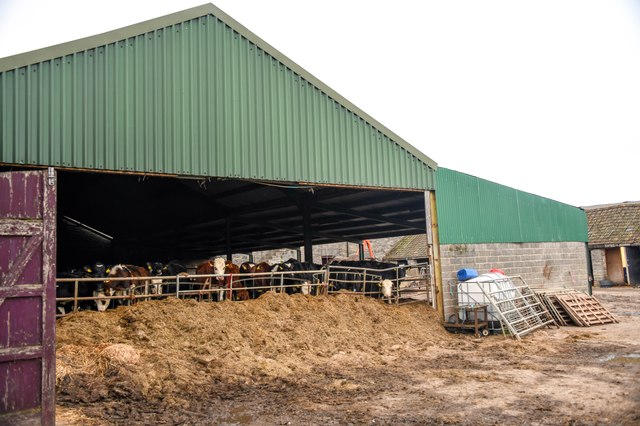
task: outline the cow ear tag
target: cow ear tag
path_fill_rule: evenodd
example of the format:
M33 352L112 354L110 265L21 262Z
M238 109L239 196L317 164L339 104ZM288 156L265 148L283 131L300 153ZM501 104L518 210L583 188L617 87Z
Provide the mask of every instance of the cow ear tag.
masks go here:
M89 269L87 269L87 272L92 273L92 271L89 267Z
M148 265L148 270L151 271L152 269L151 265Z
M107 268L105 272L108 273L110 272L110 268L108 268L108 270Z

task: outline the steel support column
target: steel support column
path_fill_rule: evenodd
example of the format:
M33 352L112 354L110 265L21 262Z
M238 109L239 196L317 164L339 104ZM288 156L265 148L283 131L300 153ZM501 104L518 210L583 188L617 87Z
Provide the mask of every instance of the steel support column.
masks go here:
M585 243L586 255L587 266L588 288L588 294L592 296L592 291L594 280L593 265L591 253L591 249L589 248L588 243Z
M438 223L436 203L436 196L435 191L425 191L425 215L427 234L426 232L428 252L431 259L431 265L430 278L435 290L434 299L434 306L443 320L445 319L444 304L444 299L441 266Z
M303 205L303 221L304 243L304 260L307 262L313 262L312 232L311 225L311 208L309 200L305 197Z
M232 260L232 254L233 256L232 247L232 243L231 239L232 235L232 224L231 217L228 216L226 219L226 256L227 260Z

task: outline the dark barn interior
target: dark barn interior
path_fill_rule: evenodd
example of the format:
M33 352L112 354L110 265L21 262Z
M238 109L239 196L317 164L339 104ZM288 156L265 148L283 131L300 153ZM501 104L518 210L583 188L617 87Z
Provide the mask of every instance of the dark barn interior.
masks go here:
M298 249L331 242L360 242L364 239L381 238L426 232L424 192L367 189L225 179L163 177L113 173L95 173L58 169L58 211L57 260L59 269L73 268L99 260L108 263L139 263L175 259L190 262L213 257L279 248ZM4 167L3 171L19 169Z

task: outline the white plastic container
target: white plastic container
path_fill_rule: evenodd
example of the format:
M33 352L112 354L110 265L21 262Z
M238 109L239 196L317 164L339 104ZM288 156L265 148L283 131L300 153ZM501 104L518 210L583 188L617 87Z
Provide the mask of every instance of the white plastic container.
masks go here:
M498 273L487 273L463 282L459 282L457 287L458 295L458 305L461 307L466 306L487 305L488 320L490 324L491 329L499 328L499 317L496 311L491 304L485 293L494 293L494 298L500 300L515 297L516 289L509 277ZM466 320L465 315L465 310L461 309L459 314L462 320Z

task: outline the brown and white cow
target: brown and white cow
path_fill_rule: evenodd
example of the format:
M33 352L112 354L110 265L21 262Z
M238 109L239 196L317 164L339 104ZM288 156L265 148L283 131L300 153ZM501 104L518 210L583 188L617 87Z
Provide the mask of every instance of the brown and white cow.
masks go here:
M209 260L199 265L196 272L199 275L203 274L208 275L212 274L219 275L214 277L198 278L197 281L203 283L203 290L208 290L213 288L217 288L218 301L224 300L226 288L228 293L227 297L232 297L237 300L249 300L249 294L245 287L241 285L239 277L233 275L239 275L239 267L231 262L221 257L217 257L212 260ZM232 291L233 288L237 288L237 291Z
M225 261L223 258L216 258L214 261L214 266L216 269L216 274L220 273L218 267L222 262L215 263L220 259L224 262L223 274L230 275L225 277L217 277L223 279L225 283L225 287L228 289L229 295L229 299L238 300L249 300L249 293L246 289L240 282L240 278L237 276L240 272L239 266L228 260ZM232 291L232 289L237 289L236 291Z
M107 297L114 296L130 296L136 293L136 289L149 284L149 280L112 280L108 278L124 278L149 277L150 275L146 268L127 264L118 264L111 268L104 283L104 293ZM98 309L102 311L107 309L108 304L104 305L98 304ZM120 302L116 302L115 305L122 304L122 299L119 299Z
M216 289L213 293L216 295L218 301L224 301L224 277L197 277L196 282L202 283L201 290L206 291ZM218 266L218 270L220 270L220 262L216 259L222 259L224 265L224 258L217 258L213 260L208 260L198 265L196 269L196 275L209 275L223 273L225 272L216 272L216 265ZM222 271L224 271L224 266L222 267Z

